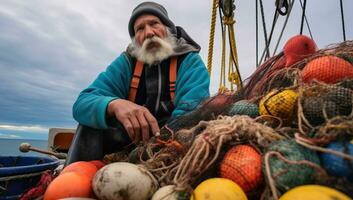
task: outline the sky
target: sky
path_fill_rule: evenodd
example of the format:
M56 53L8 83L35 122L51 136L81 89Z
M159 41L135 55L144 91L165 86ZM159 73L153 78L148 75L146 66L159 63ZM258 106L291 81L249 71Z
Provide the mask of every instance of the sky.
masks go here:
M133 8L142 1L124 0L1 0L0 15L0 138L29 139L39 139L46 140L48 136L48 129L53 127L68 128L74 128L78 125L72 117L72 106L79 92L89 85L119 54L123 52L131 41L127 28L128 21ZM212 0L161 0L157 2L165 6L175 24L183 27L191 37L201 45L202 49L200 54L206 65L210 26ZM243 79L247 78L256 69L256 37L255 0L237 0L235 4L235 34L240 70ZM343 41L343 35L339 0L309 0L306 7L306 14L313 36L319 48L324 48L329 45ZM219 86L221 47L221 40L219 18L217 15L214 56L214 60L211 75L211 93L215 94ZM282 39L279 45L281 51L286 40L295 35L299 34L302 13L299 0L296 0ZM353 40L353 22L348 19L353 19L353 14L349 9L353 8L353 0L343 0L346 35L347 40ZM264 0L264 5L267 33L271 28L275 7L275 1ZM285 17L281 15L276 24L273 39L276 42L284 21ZM262 27L260 22L259 27L259 45L261 52L264 47ZM306 25L303 33L309 35ZM271 53L274 45L270 45Z

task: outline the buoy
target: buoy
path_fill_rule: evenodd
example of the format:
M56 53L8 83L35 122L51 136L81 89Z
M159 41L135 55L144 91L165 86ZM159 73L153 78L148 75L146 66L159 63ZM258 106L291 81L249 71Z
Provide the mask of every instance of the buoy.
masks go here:
M288 191L288 190L300 185L313 184L315 180L314 175L317 171L313 168L307 165L300 165L290 164L274 156L269 158L269 165L272 176L275 182L277 188L282 192ZM294 161L304 161L313 163L319 165L320 161L318 156L316 152L312 150L306 148L296 143L292 138L291 140L284 140L273 142L267 150L267 151L272 151L280 153L284 157L289 160ZM265 170L265 168L262 169Z
M83 161L80 161L72 163L67 166L61 171L60 175L69 172L76 172L84 175L90 178L91 179L93 178L97 171L97 167L93 164L89 162Z
M317 185L302 185L304 186L299 186L290 190L283 195L281 196L279 200L353 200L344 194L334 189L328 187Z
M151 199L152 200L178 200L179 194L179 192L177 191L175 191L175 185L169 185L162 187L157 190L153 195Z
M98 170L106 165L107 164L100 160L93 160L88 162L96 166L97 170Z
M338 177L346 177L348 180L353 181L353 161L351 160L344 159L343 157L335 155L336 154L326 153L322 153L321 156L322 165L326 170L329 174ZM353 156L353 140L349 141L350 140L340 141L338 141L340 140L332 142L325 148L339 152L345 153L349 155Z
M351 114L352 110L353 90L346 88L338 86L318 85L313 85L303 90L302 96L300 104L301 104L303 109L303 113L305 117L311 125L316 126L325 123L326 119L330 119L336 116L348 116Z
M93 179L92 183L94 192L97 197L102 200L121 200L125 199L134 200L146 200L152 197L152 196L158 188L158 183L150 172L146 168L141 165L137 165L125 162L115 162L117 163L112 163L105 166L98 171Z
M334 56L323 56L313 60L306 64L302 72L302 79L304 83L309 83L315 80L330 84L336 83L342 80L347 79L353 79L353 65L347 61L341 58Z
M269 93L262 98L259 105L259 109L260 115L270 115L278 117L285 121L289 121L293 116L294 112L296 108L296 103L298 95L294 90L288 89L284 89L286 90L274 90Z
M316 52L317 47L314 41L310 38L304 35L296 35L288 40L285 45L284 48L284 53L286 60L286 67L288 67L297 62L301 60L307 56L312 54Z
M64 198L73 197L83 197L85 198L92 197L93 193L92 189L91 180L90 178L82 174L80 174L76 172L67 172L63 174L61 174L52 181L49 185L44 195L44 200L56 200Z
M237 184L232 181L228 179L222 178L211 178L206 180L201 183L195 188L194 193L195 196L192 195L190 199L193 200L247 200L247 197L242 189Z
M262 157L252 146L248 145L238 145L228 150L223 159L220 165L220 177L229 179L233 181L239 185L244 191L244 192L248 192L254 189L261 183L262 179Z
M249 102L246 100L242 100L233 104L230 109L228 113L230 116L239 115L247 115L251 117L255 117L259 116L259 109L257 105Z

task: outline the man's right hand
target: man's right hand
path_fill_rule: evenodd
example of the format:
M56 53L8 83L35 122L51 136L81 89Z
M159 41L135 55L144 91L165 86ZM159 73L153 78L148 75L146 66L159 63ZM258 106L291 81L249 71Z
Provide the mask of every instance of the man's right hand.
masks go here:
M116 117L118 121L122 123L132 141L137 144L142 140L146 143L150 137L150 130L155 135L159 134L160 129L159 128L158 123L154 116L150 113L148 109L142 106L136 104L130 101L122 99L117 99L110 102L108 106L107 113L107 117Z

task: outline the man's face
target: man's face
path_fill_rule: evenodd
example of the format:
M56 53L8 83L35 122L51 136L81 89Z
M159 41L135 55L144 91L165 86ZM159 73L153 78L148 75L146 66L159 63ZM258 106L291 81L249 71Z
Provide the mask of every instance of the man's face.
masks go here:
M166 32L166 26L161 22L159 18L153 15L147 14L146 15L142 15L136 19L135 24L134 22L135 39L138 45L142 46L145 39L151 38L155 36L162 38L166 37L167 33ZM149 49L158 48L159 43L150 43L148 47L146 48Z

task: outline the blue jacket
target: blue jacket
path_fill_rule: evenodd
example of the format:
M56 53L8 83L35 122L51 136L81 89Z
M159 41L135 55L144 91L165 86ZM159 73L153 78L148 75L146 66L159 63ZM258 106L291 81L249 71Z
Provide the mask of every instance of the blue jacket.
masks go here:
M106 71L101 73L91 85L80 93L76 101L73 106L73 118L81 124L95 128L107 128L106 110L109 103L110 102L115 99L127 99L133 72L133 67L127 55L123 53L107 67ZM177 75L176 86L176 90L174 102L174 108L171 117L176 117L194 109L201 101L209 96L209 87L210 79L206 68L199 54L194 52L189 52L179 65Z

